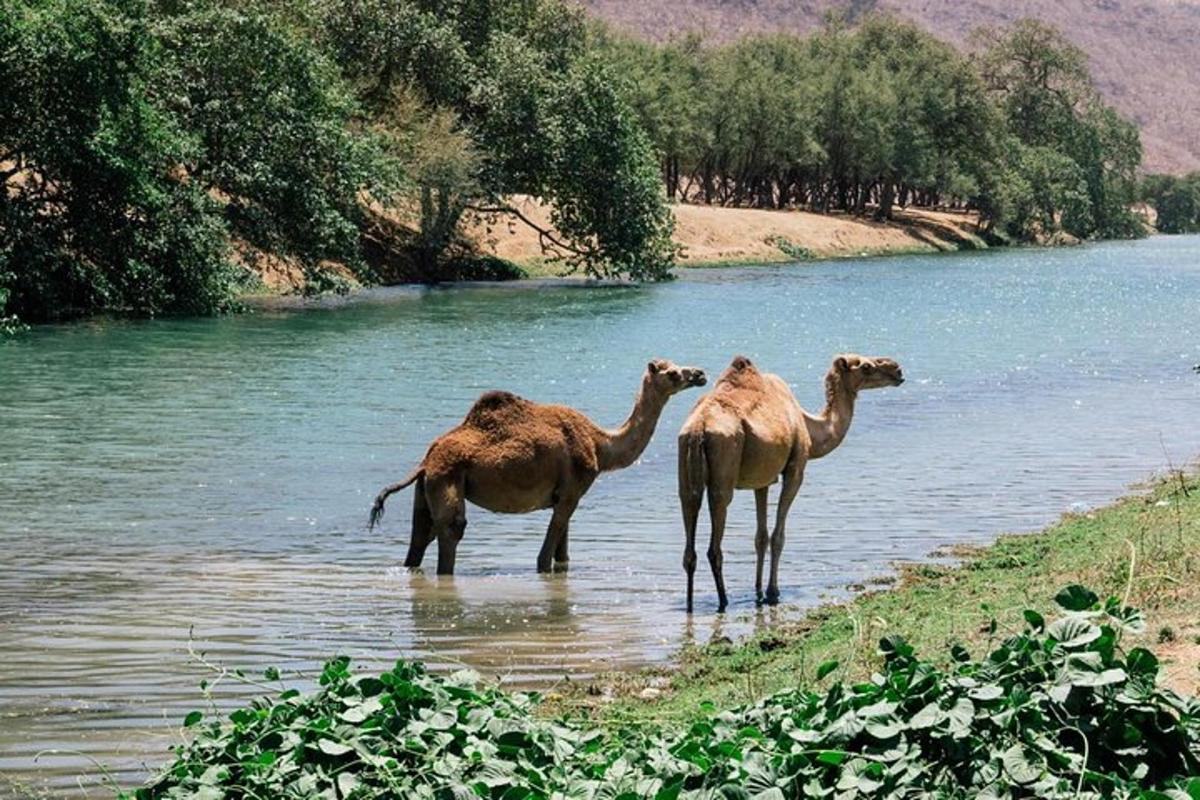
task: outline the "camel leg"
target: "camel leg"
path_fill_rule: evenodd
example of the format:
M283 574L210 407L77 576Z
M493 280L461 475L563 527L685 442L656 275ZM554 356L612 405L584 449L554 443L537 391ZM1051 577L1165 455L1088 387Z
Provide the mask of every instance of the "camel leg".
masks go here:
M461 479L455 482L436 485L427 478L427 485L430 490L427 498L433 522L432 526L433 536L438 541L438 575L452 575L454 571L457 545L465 533L466 523L464 486Z
M554 570L567 571L569 558L568 549L569 525L569 518L562 530L554 555Z
M409 568L415 568L420 567L426 550L431 540L433 521L428 501L425 495L425 481L422 476L417 482L414 488L414 498L412 522L412 532L409 549L404 565Z
M570 519L577 505L579 497L562 497L555 506L542 547L539 553L537 561L537 572L542 573L552 572L552 558L566 535Z
M698 491L691 491L681 494L681 502L686 538L683 564L687 577L687 610L689 614L693 612L694 578L697 562L697 556L695 548L696 532L698 518L703 499L703 487L699 487Z
M779 565L784 544L786 516L803 480L805 461L794 453L783 473L782 486L777 508L775 526L770 539L771 560L770 577L765 599L767 605L776 605L779 601L778 577Z
M755 490L755 495L757 519L757 524L755 540L756 556L756 581L755 585L757 602L761 604L763 600L763 574L765 557L768 543L768 529L767 525L768 507L768 495L769 487L763 487Z
M718 595L718 613L724 612L727 606L727 598L723 576L723 555L721 545L725 527L727 508L732 499L732 491L716 490L710 485L708 497L712 531L707 555L713 574Z
M728 506L733 498L741 457L742 443L740 439L729 439L717 437L707 437L705 442L706 462L708 471L707 494L711 525L711 536L707 555L716 585L718 596L718 613L724 612L728 604L723 575L723 561L722 544Z

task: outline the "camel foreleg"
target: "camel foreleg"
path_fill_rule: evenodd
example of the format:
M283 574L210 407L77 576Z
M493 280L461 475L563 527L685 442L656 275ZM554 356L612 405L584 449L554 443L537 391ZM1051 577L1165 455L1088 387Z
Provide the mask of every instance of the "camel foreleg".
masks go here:
M552 572L553 558L562 545L565 556L565 543L570 519L576 508L579 497L563 497L555 505L545 538L537 559L537 572L542 573Z
M791 505L803 481L805 461L800 456L794 456L783 472L782 486L777 508L775 526L770 538L770 548L771 556L770 577L765 599L768 605L777 605L780 597L778 585L779 566L784 545L786 518Z

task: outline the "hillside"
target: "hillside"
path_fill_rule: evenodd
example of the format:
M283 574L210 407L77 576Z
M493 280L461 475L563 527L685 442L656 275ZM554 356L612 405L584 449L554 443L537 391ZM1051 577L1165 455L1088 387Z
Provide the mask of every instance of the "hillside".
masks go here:
M775 30L806 32L819 25L826 10L849 7L852 17L877 10L908 18L943 38L962 46L971 30L984 25L1002 25L1024 16L1034 17L1056 25L1089 54L1096 83L1107 99L1142 128L1146 171L1179 173L1200 169L1200 46L1200 0L584 0L585 5L599 16L636 35L660 39L682 31L701 30L716 41L725 41L744 33Z

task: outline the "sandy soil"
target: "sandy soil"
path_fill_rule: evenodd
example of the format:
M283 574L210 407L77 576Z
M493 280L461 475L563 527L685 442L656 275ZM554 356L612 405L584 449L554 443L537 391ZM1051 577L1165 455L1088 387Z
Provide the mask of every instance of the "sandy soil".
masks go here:
M797 260L797 253L817 258L947 250L986 246L976 232L974 215L958 212L899 210L894 221L885 224L842 214L825 215L800 211L780 211L679 204L672 207L676 220L675 239L683 248L680 266L706 266L720 264ZM484 251L535 269L544 261L537 232L514 217L495 215L488 219L473 219L467 230ZM516 198L511 202L519 211L540 226L550 228L548 209L530 198Z

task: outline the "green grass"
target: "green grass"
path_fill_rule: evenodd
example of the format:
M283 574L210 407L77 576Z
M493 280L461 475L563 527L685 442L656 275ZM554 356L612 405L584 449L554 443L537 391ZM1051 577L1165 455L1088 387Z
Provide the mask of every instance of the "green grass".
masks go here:
M1144 641L1157 647L1160 639L1190 644L1197 636L1193 624L1200 619L1200 589L1195 571L1200 560L1200 479L1177 476L1156 484L1148 493L1131 496L1095 512L1069 516L1039 533L1003 536L991 547L958 550L959 566L927 564L903 567L895 588L864 593L851 601L815 609L799 621L769 628L744 642L693 647L682 652L674 669L608 676L566 690L551 706L614 721L693 719L706 701L721 709L752 702L783 688L817 686L816 671L821 664L835 659L841 666L823 681L862 679L880 666L877 644L882 635L900 632L921 654L946 654L951 644L962 643L975 655L1022 627L1022 609L1051 613L1055 593L1066 584L1081 583L1104 595L1128 596L1128 604L1144 609L1149 626ZM642 688L667 684L653 701L641 697ZM999 626L993 631L988 624L994 618Z

